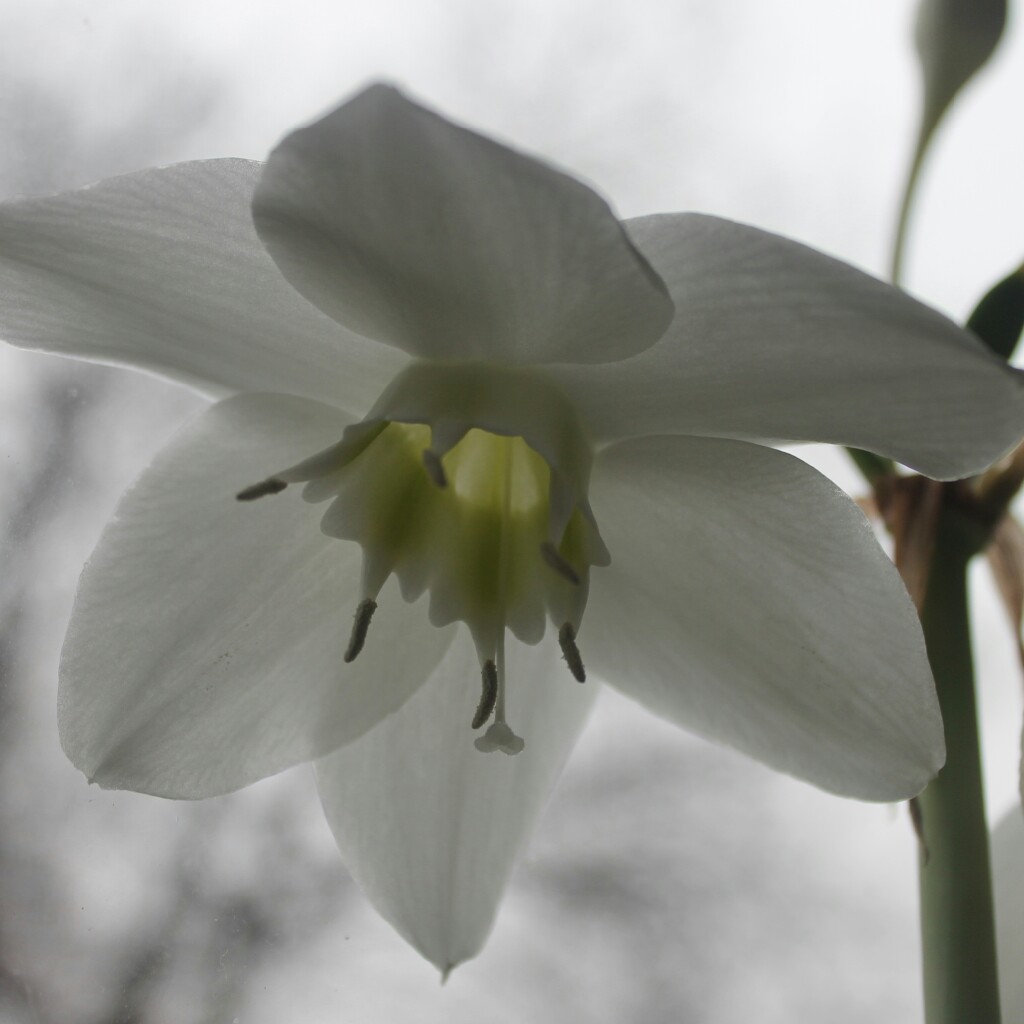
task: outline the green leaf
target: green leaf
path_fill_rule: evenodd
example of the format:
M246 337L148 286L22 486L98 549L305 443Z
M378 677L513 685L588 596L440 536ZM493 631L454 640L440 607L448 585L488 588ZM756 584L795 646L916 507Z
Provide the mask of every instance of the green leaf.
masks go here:
M980 301L967 322L967 328L973 332L994 352L1002 358L1009 360L1024 330L1024 264L995 285Z
M967 82L989 59L1001 37L1005 26L1007 10L1006 0L921 0L915 27L915 41L923 78L923 104L917 143L904 190L893 253L892 280L898 281L902 269L903 251L910 208L924 158L936 129L955 97Z

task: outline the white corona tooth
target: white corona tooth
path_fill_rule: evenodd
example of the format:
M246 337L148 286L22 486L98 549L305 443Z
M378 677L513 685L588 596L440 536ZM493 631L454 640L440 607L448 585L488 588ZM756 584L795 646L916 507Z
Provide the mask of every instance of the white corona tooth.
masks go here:
M462 440L471 428L470 424L449 419L442 419L431 423L431 440L430 449L440 458L444 456Z
M340 468L344 465L347 448L347 443L344 439L283 470L277 475L291 483L313 480L330 473Z
M370 594L378 594L395 568L395 564L390 554L364 544L361 579L363 592Z
M437 487L442 489L447 487L447 478L442 461L441 456L431 449L425 449L422 453L422 461L425 469L433 484Z
M581 584L581 577L574 567L562 556L550 541L545 541L540 546L540 554L547 565L566 580L577 586Z
M343 485L345 474L345 467L313 479L307 482L302 489L302 497L305 502L315 504L329 499L339 494Z
M586 553L589 564L596 567L604 567L611 564L611 556L598 529L595 518L588 502L584 501L580 505L580 512L584 519L586 539Z
M557 549L558 543L561 539L577 505L577 496L561 474L552 470L550 476L548 512L548 534L550 542Z
M341 441L335 443L275 475L279 478L290 483L311 481L332 473L346 466L367 449L388 424L383 421L366 421L345 427Z

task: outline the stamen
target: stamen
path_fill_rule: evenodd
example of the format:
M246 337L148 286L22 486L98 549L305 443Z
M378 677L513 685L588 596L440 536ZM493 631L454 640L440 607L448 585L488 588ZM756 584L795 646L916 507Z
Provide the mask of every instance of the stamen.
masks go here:
M586 682L586 673L576 641L575 632L571 624L566 623L560 628L558 637L564 658L574 678L581 683Z
M424 467L433 484L439 488L444 489L447 485L447 477L442 462L441 458L437 453L430 449L425 449L422 453L422 459Z
M482 694L471 724L472 729L478 729L487 721L494 709L498 695L498 675L494 660L487 660L482 667Z
M581 581L579 575L572 565L562 556L550 541L546 541L540 545L540 552L543 559L548 566L572 584L579 585Z
M276 477L270 477L260 482L249 486L236 494L236 501L252 501L263 497L280 493L288 486L287 482Z
M344 657L345 663L351 663L361 651L365 642L372 617L377 608L377 602L371 598L365 598L359 605L356 611L349 642Z

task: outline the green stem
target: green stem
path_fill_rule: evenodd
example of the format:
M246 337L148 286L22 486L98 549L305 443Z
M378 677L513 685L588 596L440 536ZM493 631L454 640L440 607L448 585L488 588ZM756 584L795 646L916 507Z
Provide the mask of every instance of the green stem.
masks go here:
M898 217L890 268L890 279L894 285L899 286L902 276L905 246L912 204L930 138L935 126L934 121L929 128L927 115L923 120L902 195Z
M970 525L947 506L941 515L922 620L945 727L948 761L938 776L919 797L924 841L920 860L920 890L926 1024L1000 1024L987 822L985 816L968 614L967 566L978 545Z

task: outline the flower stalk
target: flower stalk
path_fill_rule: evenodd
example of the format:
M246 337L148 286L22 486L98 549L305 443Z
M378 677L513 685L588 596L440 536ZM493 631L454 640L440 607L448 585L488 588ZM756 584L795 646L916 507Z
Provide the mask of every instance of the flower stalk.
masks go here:
M956 504L956 488L946 485L922 617L927 646L945 726L947 757L945 766L918 799L922 837L919 874L925 1016L926 1024L998 1024L1000 1018L990 865L980 755L968 609L967 570L971 558L981 549L988 534Z

